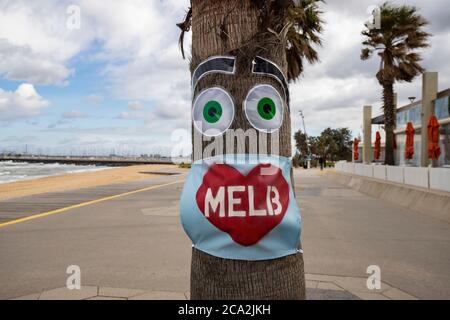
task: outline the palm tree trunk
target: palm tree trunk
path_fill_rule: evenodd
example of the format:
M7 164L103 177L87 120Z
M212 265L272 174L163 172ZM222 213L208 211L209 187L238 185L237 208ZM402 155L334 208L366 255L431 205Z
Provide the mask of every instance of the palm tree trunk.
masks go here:
M279 259L264 261L249 261L229 260L217 258L206 254L193 248L192 254L191 275L191 299L198 300L298 300L305 299L304 269L302 255L298 254Z
M224 87L233 95L235 103L235 120L231 128L247 130L251 127L246 119L242 104L250 88L261 82L279 86L277 82L271 78L251 73L251 61L255 55L260 55L276 63L286 74L287 66L284 44L273 36L262 35L258 9L251 0L192 0L192 52L191 71L201 62L212 55L237 55L237 72L235 76L217 74L206 77L199 82L198 91L218 84ZM192 252L191 275L191 299L305 299L305 287L303 257L301 253L278 259L266 261L247 261L222 259L209 255L194 248ZM289 107L285 114L284 121L280 131L279 155L291 157L291 134ZM198 134L194 129L193 135Z
M394 154L394 144L393 146L394 138L394 132L396 120L396 112L394 102L394 96L393 83L384 83L383 86L383 95L385 126L386 139L385 142L385 165L395 165Z

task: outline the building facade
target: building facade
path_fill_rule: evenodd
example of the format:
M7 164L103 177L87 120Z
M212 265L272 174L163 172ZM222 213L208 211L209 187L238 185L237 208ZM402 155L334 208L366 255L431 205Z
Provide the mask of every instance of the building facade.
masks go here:
M422 99L407 105L397 108L395 137L396 141L395 159L396 165L420 166L425 167L429 165L428 154L428 132L427 128L429 120L432 115L436 116L440 125L440 139L441 155L438 160L433 163L433 166L446 167L450 167L450 88L439 92L437 90L437 72L426 72L423 76ZM414 154L412 160L405 160L406 127L408 122L411 122L415 130L414 143ZM371 137L371 132L366 131L371 129L371 125L384 125L384 117L381 115L371 119L369 125L368 120L367 113L371 111L371 106L366 106L364 113L364 137ZM372 141L363 140L363 154L368 154L363 162L368 163L372 162L368 152L373 152ZM364 153L364 148L369 150Z

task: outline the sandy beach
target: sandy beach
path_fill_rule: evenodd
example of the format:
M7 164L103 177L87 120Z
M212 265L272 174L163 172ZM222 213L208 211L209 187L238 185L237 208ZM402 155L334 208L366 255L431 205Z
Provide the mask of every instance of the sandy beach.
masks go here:
M50 192L65 191L110 184L121 183L152 178L157 175L149 173L168 168L177 168L173 165L140 165L135 166L116 168L109 168L104 170L92 172L73 173L30 180L21 181L4 184L0 184L0 201L13 198Z

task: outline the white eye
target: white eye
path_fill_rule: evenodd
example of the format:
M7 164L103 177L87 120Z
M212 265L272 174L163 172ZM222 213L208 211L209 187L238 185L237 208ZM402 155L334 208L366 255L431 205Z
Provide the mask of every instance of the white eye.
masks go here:
M271 133L277 130L281 127L283 120L283 115L284 111L282 98L276 89L270 85L257 85L250 90L244 102L244 108L246 116L251 125L258 130L267 133Z
M194 124L197 130L204 135L212 137L222 135L231 125L234 118L234 103L229 93L223 89L218 87L213 87L204 90L196 98L193 105L193 118Z

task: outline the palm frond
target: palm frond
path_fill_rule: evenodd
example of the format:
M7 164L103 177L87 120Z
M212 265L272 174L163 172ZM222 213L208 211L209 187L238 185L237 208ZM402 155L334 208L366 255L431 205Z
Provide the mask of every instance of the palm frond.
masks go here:
M361 59L366 60L370 58L373 52L377 52L381 59L379 72L377 74L377 78L381 84L386 83L393 83L396 81L410 81L425 70L420 66L421 56L416 50L425 48L429 46L428 39L431 35L422 29L429 24L418 12L417 8L413 6L395 6L387 1L380 7L381 21L381 29L370 28L363 30L362 35L365 36L361 53Z
M183 59L185 59L184 46L184 36L186 32L189 32L192 22L192 8L190 7L187 12L185 18L183 22L177 24L177 25L181 30L181 31L179 39L179 45L182 55Z
M318 54L314 46L321 46L322 42L320 35L323 30L323 21L321 18L322 13L318 5L323 0L300 0L288 6L286 20L292 24L287 34L286 50L286 54L288 61L288 79L291 81L297 79L303 71L304 64L303 60L305 59L311 64L319 61Z

